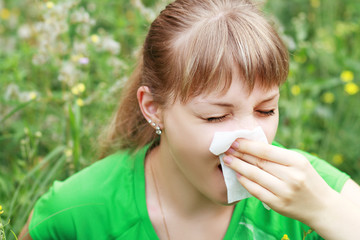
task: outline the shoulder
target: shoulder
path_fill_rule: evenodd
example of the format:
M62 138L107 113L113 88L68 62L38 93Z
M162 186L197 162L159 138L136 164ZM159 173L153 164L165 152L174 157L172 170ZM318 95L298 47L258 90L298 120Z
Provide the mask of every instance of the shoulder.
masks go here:
M133 209L134 175L137 159L145 156L144 148L135 154L125 151L118 152L97 162L75 174L64 181L55 181L52 187L37 202L34 208L33 220L31 220L29 229L32 236L46 233L46 236L56 236L62 239L69 237L70 239L75 236L80 239L79 234L83 234L85 225L88 236L91 236L91 227L98 230L110 227L112 218L119 218ZM68 237L63 235L68 233ZM43 239L41 237L36 238Z
M71 199L77 203L83 203L102 198L106 192L116 190L114 183L124 181L123 179L131 176L133 172L135 159L128 152L124 151L109 156L87 167L63 181L55 181L53 185L47 193L42 198L50 197L61 200L65 198L68 200Z

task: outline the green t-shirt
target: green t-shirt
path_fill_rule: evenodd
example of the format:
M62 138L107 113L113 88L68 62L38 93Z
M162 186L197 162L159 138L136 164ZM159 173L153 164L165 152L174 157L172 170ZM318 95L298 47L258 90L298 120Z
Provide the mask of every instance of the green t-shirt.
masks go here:
M33 239L84 239L89 240L94 239L98 240L105 239L128 240L154 240L158 238L150 220L147 209L145 193L144 159L148 147L146 147L132 155L127 152L119 152L95 163L72 176L63 182L56 181L48 192L37 201L29 228L30 234ZM252 197L241 201L236 206L224 239L229 240L237 239L280 240L286 233L290 240L302 240L303 232L310 228L300 222L283 216L272 210L266 210L260 201ZM340 191L349 177L324 161L306 153L299 151L306 156L317 171L334 190ZM305 239L321 239L314 231Z

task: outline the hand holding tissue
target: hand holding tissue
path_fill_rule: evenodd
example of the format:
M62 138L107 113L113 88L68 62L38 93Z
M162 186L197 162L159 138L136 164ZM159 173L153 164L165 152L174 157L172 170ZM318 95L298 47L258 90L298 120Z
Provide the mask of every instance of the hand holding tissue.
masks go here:
M224 152L228 150L232 144L236 139L241 138L257 141L263 142L267 143L267 138L261 127L258 127L252 130L242 130L223 132L215 132L212 142L209 149L212 153L219 156L220 161L227 190L228 203L232 203L246 198L251 197L251 194L238 182L235 171L225 165L223 161ZM269 207L263 205L267 208Z

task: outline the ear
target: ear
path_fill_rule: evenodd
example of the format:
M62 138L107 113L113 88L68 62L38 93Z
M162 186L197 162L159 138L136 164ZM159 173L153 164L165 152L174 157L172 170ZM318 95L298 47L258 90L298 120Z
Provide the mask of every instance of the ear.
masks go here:
M137 91L137 99L142 113L146 120L148 121L150 120L161 127L162 127L161 109L157 103L155 102L152 94L148 86L141 86Z

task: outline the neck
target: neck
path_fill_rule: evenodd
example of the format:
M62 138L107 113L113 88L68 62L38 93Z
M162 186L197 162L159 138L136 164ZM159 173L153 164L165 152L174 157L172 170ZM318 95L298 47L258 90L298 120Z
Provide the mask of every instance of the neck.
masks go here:
M163 207L168 213L172 213L187 219L192 218L197 218L201 216L205 218L217 216L222 213L232 211L235 206L225 206L211 200L205 196L185 177L184 173L180 170L167 150L162 148L161 145L152 150L147 157L146 162L146 173L147 178L146 182L148 186L152 167L154 176L156 180L159 193ZM156 198L155 186L151 186L151 190L147 192Z

